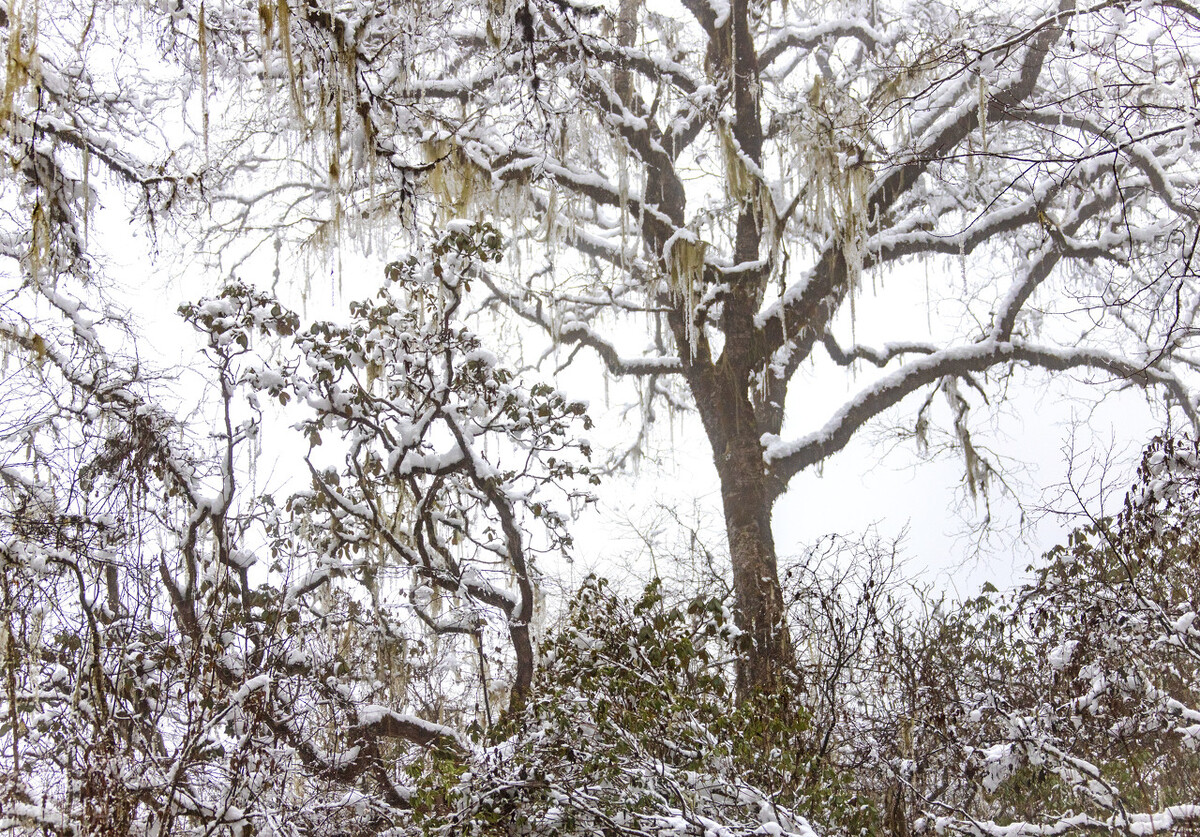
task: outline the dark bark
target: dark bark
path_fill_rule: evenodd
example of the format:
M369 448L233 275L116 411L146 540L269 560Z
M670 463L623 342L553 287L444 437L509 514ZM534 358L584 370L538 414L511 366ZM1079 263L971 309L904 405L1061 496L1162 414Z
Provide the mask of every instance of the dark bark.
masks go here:
M769 488L769 478L760 442L761 431L752 396L752 375L763 364L754 318L759 306L764 277L756 270L744 272L731 286L722 314L726 344L717 365L718 399L716 406L723 427L713 446L720 483L733 574L737 625L745 633L737 670L737 690L740 700L760 691L771 691L781 686L783 670L793 657L784 611L770 516L775 494ZM757 166L761 165L763 134L758 96L759 83L757 55L751 34L748 0L734 0L731 18L733 48L729 63L735 113L733 134L740 152ZM746 265L759 259L763 242L762 218L753 198L748 195L739 212L735 245L735 262Z
M688 301L677 294L662 298L683 370L708 437L719 478L734 582L736 624L744 634L737 666L738 698L778 688L793 655L786 624L771 525L771 508L779 492L764 463L761 433L779 431L769 420L765 427L756 407L752 380L762 365L763 349L754 318L759 307L765 278L759 270L749 270L731 282L722 303L720 329L726 337L721 356L715 360L704 329L688 329ZM763 135L758 97L758 64L751 34L748 2L736 0L730 16L719 29L706 23L710 38L707 63L734 103L735 117L731 129L741 154L758 166L761 162ZM684 227L686 194L670 159L660 165L647 165L646 199L677 227ZM752 195L746 197L738 212L734 259L740 264L758 261L763 242L762 220ZM642 229L648 251L662 254L671 230L647 223ZM642 111L635 99L629 109Z
M742 700L758 692L772 691L784 684L783 676L793 657L779 580L775 547L771 526L771 504L759 441L748 434L730 441L718 466L736 599L736 622L742 633L742 649L737 668L737 695Z

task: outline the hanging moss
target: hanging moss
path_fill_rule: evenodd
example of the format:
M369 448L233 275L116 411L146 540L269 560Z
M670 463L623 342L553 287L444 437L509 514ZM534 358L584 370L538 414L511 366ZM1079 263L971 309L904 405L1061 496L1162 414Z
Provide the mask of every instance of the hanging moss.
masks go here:
M698 335L695 319L695 311L700 290L703 286L705 256L709 244L692 235L679 235L673 242L667 255L669 272L672 292L686 304L685 322L686 336L690 351L695 354Z
M51 252L52 231L49 219L42 202L38 200L34 204L31 214L31 242L29 255L30 271L35 278L49 263Z
M874 174L864 151L870 145L860 126L862 105L843 92L829 89L819 75L813 82L806 100L808 115L796 121L791 145L796 161L796 184L801 210L796 216L815 239L834 238L841 249L845 268L845 286L849 298L852 333L856 318L855 297L860 291L869 217L868 197Z
M303 101L300 90L299 78L291 38L290 10L286 0L277 0L275 20L277 29L280 47L288 75L289 90L296 117L299 121L302 128L307 129L308 122Z
M208 105L209 91L208 50L208 36L205 3L201 2L198 14L198 48L201 85L202 123L202 135L206 156L208 151L209 139L209 109Z
M475 164L458 144L449 138L429 139L422 144L426 161L435 164L426 175L426 187L441 211L442 221L470 217L478 202L490 192L490 177Z
M10 133L13 128L13 117L18 94L31 85L36 87L39 83L36 64L36 47L38 31L37 3L12 0L9 17L5 83L0 104L0 125Z

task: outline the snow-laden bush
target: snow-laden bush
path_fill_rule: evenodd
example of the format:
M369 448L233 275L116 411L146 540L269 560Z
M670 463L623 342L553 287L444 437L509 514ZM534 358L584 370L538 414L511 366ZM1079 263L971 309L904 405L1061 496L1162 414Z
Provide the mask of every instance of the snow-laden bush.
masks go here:
M1060 834L1096 831L1128 834L1193 833L1200 822L1200 737L1200 633L1193 625L1200 607L1200 479L1196 442L1159 438L1147 448L1135 482L1119 515L1091 519L1032 568L1032 581L1005 593L992 588L955 608L937 609L923 624L923 643L911 632L908 646L923 649L913 657L933 664L922 667L921 693L925 701L910 727L908 769L899 777L914 804L912 816L917 831L956 832L986 837Z
M414 800L429 833L729 835L762 834L862 833L872 820L872 810L851 796L838 778L811 755L814 748L807 711L782 693L733 702L732 657L738 634L728 608L720 600L702 597L672 605L656 580L636 600L620 596L594 577L586 582L571 603L565 620L543 645L533 698L524 712L501 725L468 762L423 772L421 789Z

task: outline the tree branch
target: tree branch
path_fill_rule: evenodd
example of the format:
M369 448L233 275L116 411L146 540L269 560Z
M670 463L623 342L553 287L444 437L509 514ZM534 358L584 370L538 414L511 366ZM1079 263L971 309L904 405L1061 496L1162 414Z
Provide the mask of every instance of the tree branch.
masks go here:
M764 459L775 475L785 482L801 471L824 460L844 447L862 425L915 391L946 376L961 376L985 371L1000 364L1019 363L1049 371L1092 369L1109 373L1113 378L1143 386L1162 386L1175 399L1196 427L1200 429L1200 417L1184 383L1170 372L1156 367L1144 367L1126 358L1091 349L1058 349L1013 341L1009 342L991 339L974 344L944 349L913 361L881 379L842 406L821 429L797 440L785 442L770 434L763 437Z

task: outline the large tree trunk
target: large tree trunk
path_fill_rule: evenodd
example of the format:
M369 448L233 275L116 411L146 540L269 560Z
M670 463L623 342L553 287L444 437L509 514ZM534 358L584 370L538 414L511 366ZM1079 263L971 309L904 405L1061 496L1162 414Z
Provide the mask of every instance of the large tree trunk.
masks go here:
M767 486L760 443L748 434L742 434L727 443L723 458L718 458L718 468L736 600L735 616L743 644L737 667L737 693L740 701L756 693L774 691L784 684L784 675L792 660L792 649L778 576L776 550L771 528L771 497Z
M763 367L759 332L754 323L766 280L761 263L764 220L755 195L746 193L740 197L734 256L737 263L746 267L721 298L720 329L726 339L715 363L705 330L690 328L692 299L676 290L661 299L679 350L682 366L709 439L720 481L735 593L735 618L744 640L738 659L737 688L739 698L780 688L793 657L778 576L775 547L771 529L771 511L779 486L766 469L760 439L764 432L779 433L783 408L755 391L753 384ZM758 97L758 59L750 33L749 0L733 0L731 15L718 27L714 18L708 60L711 72L728 86L736 113L731 128L740 153L757 168L761 166L763 135ZM646 199L678 229L686 227L686 192L669 156L663 156L661 165L647 164ZM667 234L656 225L643 228L647 252L662 254L664 271L669 270ZM618 72L614 84L626 85L627 76ZM632 105L635 112L643 114L640 104Z
M744 645L736 673L739 700L761 691L774 691L783 684L783 672L792 659L792 648L786 622L771 523L771 510L776 494L770 490L760 439L763 427L755 407L752 380L762 369L754 318L760 304L764 278L758 270L745 270L740 281L731 282L722 315L725 346L716 371L719 391L717 408L722 420L721 438L712 439L721 488L736 598L738 626L742 629ZM733 134L741 154L760 167L763 135L758 97L758 59L750 31L749 0L734 0L730 22L733 48L727 60L735 114ZM738 220L734 255L738 264L755 265L762 256L764 220L752 194L744 196Z
M751 295L733 288L725 303L726 345L718 364L685 362L685 373L712 449L714 463L719 478L735 595L735 621L743 636L737 663L737 692L740 700L756 693L774 691L785 683L785 673L794 659L778 574L776 550L771 527L772 508L781 486L765 464L760 439L765 427L753 407L749 370L742 361L749 357L754 335L752 321L754 302ZM679 333L682 311L671 314L672 326Z
M737 660L737 693L741 700L755 693L774 691L785 683L784 674L794 660L778 574L776 550L771 527L772 508L781 486L765 463L760 439L764 430L775 431L773 414L764 421L754 407L749 360L753 354L755 298L746 286L732 287L724 303L725 347L719 362L696 362L684 353L684 372L709 441L719 479L734 586L736 626L743 632L743 643ZM668 314L674 332L682 338L684 311L677 309ZM707 356L708 346L701 334L701 356Z

